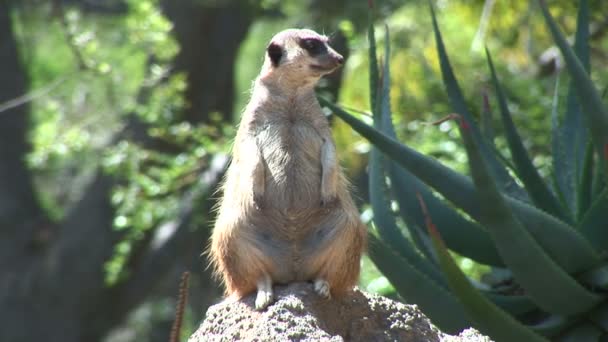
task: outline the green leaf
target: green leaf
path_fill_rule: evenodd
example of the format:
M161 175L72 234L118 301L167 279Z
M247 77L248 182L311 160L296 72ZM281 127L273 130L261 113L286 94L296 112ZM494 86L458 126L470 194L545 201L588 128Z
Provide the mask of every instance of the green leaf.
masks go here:
M468 124L464 118L460 117L459 129L468 155L470 169L479 197L479 203L482 214L480 218L481 223L488 229L495 243L500 254L514 276L515 280L524 288L528 296L542 309L551 313L566 315L577 314L588 310L599 302L600 298L582 287L550 258L530 234L513 215L488 172L487 168L473 139Z
M479 202L475 194L475 190L470 179L446 167L430 157L425 156L357 119L341 108L320 97L319 102L331 109L335 114L346 122L356 131L366 138L394 161L398 163L422 181L433 188L476 220L480 218ZM570 273L585 270L599 261L599 257L587 240L572 227L541 211L522 202L508 197L504 198L517 216L535 238L559 265Z
M516 198L523 200L527 200L527 196L508 173L505 167L500 163L493 150L484 140L479 129L474 123L473 118L468 109L463 95L453 72L442 38L437 22L434 10L432 5L430 5L437 50L444 83L452 109L456 113L463 115L472 126L472 133L476 142L480 147L483 158L489 164L492 176L496 179L502 190Z
M368 32L369 52L370 94L370 107L374 112L377 107L377 91L379 88L379 75L378 77L379 70L376 52L376 48L375 31L373 24L374 20L373 13L373 8L370 8L368 16Z
M593 140L596 150L601 161L604 177L608 177L608 173L605 168L607 164L606 160L608 157L608 111L602 101L601 96L589 77L582 63L577 57L558 27L548 10L544 0L539 0L542 12L556 43L560 49L563 55L570 74L573 80L578 98L584 112L587 116L587 121ZM587 6L587 2L583 0L582 4L583 8Z
M571 317L567 317L556 315L550 315L549 317L545 318L539 323L529 326L532 330L545 336L553 336L563 331L563 330L576 323L576 319Z
M577 193L577 217L579 222L591 205L593 194L593 184L594 152L592 143L588 141L585 157L583 162L582 173Z
M569 209L570 213L574 214L577 210L574 206L574 190L564 190L569 189L569 184L574 184L574 175L572 171L574 167L568 166L570 161L565 154L565 150L563 146L565 140L563 136L564 134L560 128L559 113L558 114L560 93L559 92L559 73L555 78L555 85L553 88L553 99L551 107L551 153L553 166L551 175L553 179L553 187L563 206Z
M374 109L374 127L381 131L390 130L391 134L395 135L394 129L392 123L392 115L390 103L390 84L391 80L390 75L390 36L388 26L385 26L385 56L380 86L378 94L376 98L377 104L378 107Z
M406 302L417 304L426 315L443 331L450 333L457 333L471 325L468 321L464 312L455 297L432 280L412 266L379 239L369 234L369 255L379 269L389 280Z
M427 247L419 236L418 227L424 227L424 218L420 213L416 204L415 194L417 190L433 203L432 209L442 214L440 217L444 223L442 230L454 250L472 258L477 261L499 266L503 265L487 233L477 225L467 220L433 196L429 189L408 172L392 162L388 168L394 195L402 209L402 205L409 207L410 215L405 215L404 219L411 224L410 235L417 244L419 249L423 250ZM379 130L396 139L396 133L391 119L390 98L390 38L387 26L385 39L386 43L385 48L384 71L381 79L382 83L381 92L379 96L379 113L380 117L374 120L374 127ZM408 184L407 180L413 183Z
M515 295L503 295L485 291L481 291L487 298L500 308L514 316L518 315L537 309L537 307L527 296Z
M397 224L391 206L388 187L386 180L388 162L383 154L373 146L370 152L369 177L370 201L374 215L373 219L381 238L418 270L431 278L439 284L445 286L445 281L439 271L429 260L425 259L402 233ZM386 127L392 127L390 101L390 70L388 61L390 57L390 41L389 32L387 27L385 42L385 61L379 90L375 99L377 108L373 111L374 123L375 129L382 130ZM370 37L370 45L375 45L373 37Z
M492 119L492 113L487 93L485 91L483 97L483 103L481 116L480 125L481 132L490 145L493 145L493 143L495 136Z
M596 199L607 186L607 182L605 178L601 177L602 171L602 164L596 161L594 164L594 169L593 173L594 175L592 187L592 197Z
M579 230L599 252L604 252L608 251L608 189L604 189L591 206L587 213L583 217L580 223Z
M427 227L437 254L441 268L446 275L450 287L462 303L469 317L476 323L476 327L482 332L489 335L495 340L510 341L545 341L545 339L535 333L531 330L515 320L514 318L500 309L487 299L471 285L469 281L452 259L439 234L431 222Z
M429 261L435 263L436 259L428 236L420 224L416 220L412 219L412 213L410 208L402 204L403 197L407 197L417 190L409 181L412 179L404 179L405 175L399 173L404 172L408 173L408 177L415 177L402 169L399 165L389 160L389 167L388 172L391 184L390 188L392 196L396 201L398 205L398 211L408 230L411 239L414 243L419 251L421 251ZM421 182L417 181L421 186L425 186Z
M396 139L396 133L392 121L392 114L390 104L390 38L388 26L385 26L385 41L384 64L381 85L378 89L376 97L376 106L374 110L374 127L379 130ZM410 237L418 249L428 258L433 258L432 254L420 233L418 228L406 219L407 227L410 233ZM383 177L387 176L392 173L394 162L384 161L382 165L386 167ZM390 191L393 195L401 192L392 186ZM375 39L370 36L370 46L375 46ZM374 146L372 153L377 150ZM441 278L441 284L444 285L443 280ZM370 89L371 93L375 89Z
M595 289L608 290L608 265L603 265L601 266L586 272L582 274L578 277L581 282L585 284L588 288Z
M387 243L402 257L416 269L432 279L438 284L443 285L445 280L437 268L420 254L412 244L402 234L395 221L394 215L390 208L390 202L387 198L387 192L384 172L382 166L385 157L377 150L372 150L370 154L369 175L370 199L371 204L374 215L373 220L377 228L379 234L383 241Z
M601 338L603 332L593 324L586 322L575 326L571 329L564 333L563 335L556 339L556 341L561 342L571 342L594 341L600 341L600 336Z
M603 303L605 304L600 305L597 309L593 310L589 316L590 320L597 325L601 327L604 331L608 331L608 303Z
M504 263L500 257L487 231L474 222L469 221L451 207L435 196L428 187L408 171L393 162L389 170L392 187L395 189L394 196L404 219L410 225L425 227L425 219L419 209L416 193L421 195L428 207L430 215L434 218L440 233L452 250L477 262L495 266L504 266Z
M560 94L559 91L560 77L559 73L556 78L552 103L551 118L551 139L552 161L552 175L554 184L554 188L562 204L569 209L572 214L576 211L574 200L573 201L575 189L567 190L574 182L573 167L569 166L571 161L566 155L563 146L565 139L562 132L558 110Z
M585 148L589 139L589 132L575 91L576 83L572 79L568 86L566 110L563 122L556 129L560 139L554 143L553 153L554 157L554 171L557 177L560 189L567 199L568 205L573 213L579 213L587 209L576 205L575 199L580 196L581 188L576 185L581 184L583 160L585 156ZM583 1L578 12L577 27L574 48L576 54L585 68L588 74L590 69L588 40L589 36L589 13L587 1Z
M490 53L486 47L486 55L498 101L502 120L508 145L519 177L522 181L529 195L536 206L555 216L563 219L572 223L572 219L566 212L544 181L531 161L512 120L504 94L498 80Z

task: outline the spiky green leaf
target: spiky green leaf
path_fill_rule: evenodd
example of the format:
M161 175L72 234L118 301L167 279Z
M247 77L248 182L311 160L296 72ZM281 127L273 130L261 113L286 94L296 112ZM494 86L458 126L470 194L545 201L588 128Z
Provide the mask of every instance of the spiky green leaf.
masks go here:
M385 161L385 157L376 156L376 148L372 148L370 166L370 179L374 182L370 184L370 188L378 189L386 184L383 180L384 175L390 175L393 195L397 200L401 212L407 214L403 216L408 225L411 237L420 251L426 251L427 246L419 235L418 227L424 227L424 220L418 209L415 196L416 192L420 191L432 206L433 213L442 214L438 217L447 223L442 230L454 250L479 262L499 266L503 265L487 233L477 225L465 219L459 214L432 195L429 189L408 172L397 165L393 162ZM386 27L384 59L380 90L377 96L377 109L374 114L374 127L391 137L396 138L395 130L391 119L390 96L390 39L388 27ZM395 243L403 238L392 235ZM388 189L382 187L381 191L386 194ZM436 280L435 276L430 275Z
M600 94L587 74L585 68L572 49L563 35L549 12L544 0L539 0L542 13L555 41L562 53L570 74L573 80L578 98L584 114L587 116L587 122L593 139L594 145L603 166L602 170L604 177L608 177L608 173L605 168L608 155L608 110L602 101ZM583 1L584 7L587 1Z
M572 79L568 86L568 90L565 115L561 123L555 127L553 146L552 150L554 171L559 188L566 200L568 206L572 213L580 213L587 208L576 204L576 198L582 199L580 193L582 189L577 185L582 183L581 176L586 143L589 139L589 131L584 121L584 115L575 91L576 83ZM590 70L588 38L589 40L589 13L587 1L582 1L579 8L574 48L575 52L588 74Z
M588 310L599 302L600 298L584 288L551 259L531 235L514 216L490 175L486 165L473 138L468 124L464 118L459 117L461 121L460 130L467 154L471 173L476 187L481 213L480 221L489 231L501 256L513 274L515 279L525 290L528 295L539 307L548 312L565 315L577 314Z
M492 80L496 93L498 99L499 107L507 141L511 154L514 163L519 177L522 181L529 195L536 206L555 216L572 223L572 218L567 213L542 178L533 164L524 146L520 136L516 129L511 117L504 94L498 80L491 56L486 47L486 54L487 60L491 73Z
M407 302L416 303L427 316L439 327L444 331L450 333L456 333L471 325L456 298L448 291L440 286L424 274L413 267L396 253L387 245L370 233L369 244L369 255L377 267L387 278L399 293Z
M608 265L601 265L601 266L583 273L577 278L588 287L594 289L608 290Z
M530 328L536 332L541 334L544 336L553 336L558 334L572 325L576 323L576 319L572 317L568 317L557 315L551 315L545 318L540 322L530 326Z
M488 299L503 310L515 316L537 309L537 307L527 296L519 295L503 295L485 291L481 291Z
M608 303L604 303L592 311L589 316L590 320L598 326L602 328L605 332L608 332Z
M379 70L377 57L376 50L375 29L373 25L374 20L373 13L373 8L370 8L368 16L368 27L369 59L369 63L370 103L370 107L372 111L376 110L377 102L377 91L379 88Z
M392 116L390 104L390 36L388 26L385 26L385 40L384 63L381 81L377 80L375 81L382 84L375 85L378 89L370 88L370 92L376 93L375 99L376 105L374 108L374 127L388 135L396 139L396 133L392 121ZM406 221L408 230L410 231L410 237L420 251L428 258L432 257L427 246L423 240L423 236L420 235L417 227ZM383 177L392 174L393 162L387 161L382 157L382 165L386 167ZM375 37L371 34L369 37L370 42L370 46L376 46ZM373 160L378 157L374 157L376 148L372 148L370 155ZM390 190L391 193L400 193L393 185ZM375 53L370 53L370 60L377 58ZM373 83L370 78L370 85Z
M396 222L394 214L391 208L390 193L386 180L389 163L384 155L373 146L370 152L369 176L370 201L374 215L373 219L381 238L414 267L428 276L440 285L445 286L445 281L437 268L427 259L422 256L411 242L403 235ZM390 101L390 65L389 61L390 55L390 38L388 28L386 28L385 45L385 59L380 80L374 82L379 82L377 94L375 98L376 104L373 114L374 119L373 124L375 128L381 131L392 127ZM370 46L376 46L374 37L370 35ZM370 84L375 81L370 80Z
M452 250L477 262L495 266L504 266L504 263L500 257L487 231L474 222L469 221L451 207L435 196L428 187L408 171L393 162L390 169L390 177L392 186L395 190L394 195L404 219L411 225L423 228L425 224L424 217L420 211L418 202L415 195L419 193L427 204L430 213L436 223L441 234Z
M531 330L515 320L514 318L497 307L487 299L472 286L466 277L454 262L448 252L439 234L433 225L429 225L428 227L439 261L440 265L448 280L450 287L462 303L469 317L476 323L476 327L481 331L491 336L496 340L509 341L545 341L545 339L535 333Z
M501 189L516 198L526 200L527 196L508 173L505 167L499 161L494 151L484 140L478 127L474 123L473 117L470 113L459 85L454 74L445 48L436 18L434 10L432 5L430 5L437 52L439 57L440 67L442 72L443 80L451 106L453 111L462 115L472 124L472 129L474 138L480 147L483 158L489 164L492 175L497 181Z
M594 341L600 341L600 338L603 333L601 329L594 325L588 322L584 322L576 325L556 339L556 341L561 342L571 342Z
M493 143L495 136L493 125L492 112L489 102L488 95L484 91L483 97L482 110L480 123L480 127L482 134L488 142L488 144L493 145Z
M419 271L423 273L432 279L438 284L443 285L444 281L443 277L436 267L419 253L409 240L405 238L397 225L394 215L390 207L390 202L387 196L388 190L386 189L385 176L382 166L385 157L378 151L371 151L370 157L369 172L370 201L373 212L373 220L379 234L383 241L390 245L398 254Z
M594 247L601 252L608 252L608 188L603 191L591 206L587 213L583 217L579 229L582 234L584 234Z
M427 157L364 123L341 108L320 97L320 102L331 109L335 114L346 122L356 131L366 138L388 156L422 181L433 188L476 220L480 218L479 202L475 194L475 190L470 179L446 167L434 159ZM514 212L528 230L559 265L570 273L584 270L600 261L599 257L586 239L572 227L540 210L507 196L505 199Z
M594 159L594 151L592 143L588 141L584 159L582 163L582 168L580 182L577 191L577 219L580 221L582 217L586 214L592 202L593 195Z

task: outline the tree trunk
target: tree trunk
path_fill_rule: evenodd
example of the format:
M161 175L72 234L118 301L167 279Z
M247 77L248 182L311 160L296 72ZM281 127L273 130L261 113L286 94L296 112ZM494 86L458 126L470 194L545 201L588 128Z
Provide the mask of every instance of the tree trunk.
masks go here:
M42 211L36 199L32 180L26 166L25 157L30 150L30 146L27 136L29 128L29 114L28 107L22 105L0 112L0 273L4 262L16 257L17 244L21 247L29 243L28 239L32 237L32 232L43 216ZM17 46L13 35L8 2L0 0L0 74L2 78L0 85L0 105L27 93L28 81L17 54Z
M225 120L229 120L233 111L234 97L234 65L239 46L245 37L253 19L253 12L246 1L226 1L226 5L221 6L217 4L213 7L205 7L204 2L195 0L164 0L162 5L167 17L173 22L175 35L181 47L180 51L175 61L176 71L187 71L188 85L186 96L189 106L186 112L186 120L195 123L210 122L209 114L218 111Z

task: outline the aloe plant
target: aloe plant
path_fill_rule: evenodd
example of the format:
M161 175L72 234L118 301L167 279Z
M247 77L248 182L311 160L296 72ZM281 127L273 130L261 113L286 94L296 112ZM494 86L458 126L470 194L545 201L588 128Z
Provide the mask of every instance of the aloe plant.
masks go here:
M499 341L531 341L561 338L578 341L597 340L608 335L608 262L607 257L608 248L608 110L589 76L589 8L586 0L580 2L574 48L569 45L550 14L544 1L538 0L548 28L565 59L570 79L565 111L561 118L557 90L551 115L553 171L551 180L544 180L532 163L512 119L502 87L488 50L487 61L511 158L507 161L487 137L488 127L482 130L467 107L450 62L432 6L430 8L441 69L449 100L467 153L470 175L463 175L399 142L393 125L389 94L390 80L390 41L387 28L382 69L378 62L373 21L370 14L369 36L370 52L370 98L373 126L368 125L336 104L321 99L322 103L372 143L369 170L370 202L374 215L370 238L369 256L406 301L417 304L441 328L449 332L456 332L472 325ZM503 272L506 280L499 286L483 286L468 279L454 263L447 249ZM406 228L402 230L396 217L401 216ZM393 210L392 201L398 203L398 210Z

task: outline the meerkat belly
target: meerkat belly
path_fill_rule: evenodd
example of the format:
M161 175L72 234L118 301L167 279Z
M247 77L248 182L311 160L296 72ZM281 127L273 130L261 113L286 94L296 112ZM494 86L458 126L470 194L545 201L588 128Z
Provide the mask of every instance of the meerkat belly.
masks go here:
M318 207L320 199L321 173L321 163L320 158L322 139L314 128L306 122L300 121L291 122L287 121L278 126L278 130L269 130L258 136L266 166L266 188L265 192L266 200L270 202L273 207L289 211L295 211L307 208ZM271 134L278 134L272 137Z

